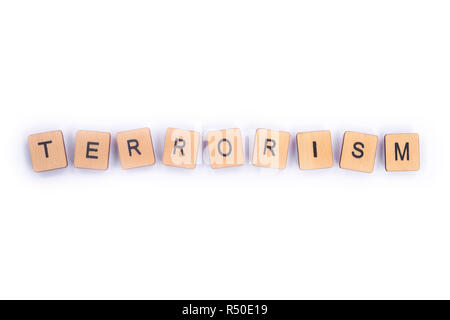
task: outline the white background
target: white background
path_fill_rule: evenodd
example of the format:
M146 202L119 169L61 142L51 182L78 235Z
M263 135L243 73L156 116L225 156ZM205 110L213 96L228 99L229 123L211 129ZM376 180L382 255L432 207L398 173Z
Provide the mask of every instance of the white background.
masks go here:
M0 1L0 105L1 111L0 298L422 298L450 298L450 221L448 199L448 109L450 105L450 3L446 1L25 1ZM213 171L204 162L192 171L161 165L162 144L166 127L201 130L241 127L249 146L256 127L290 130L292 140L287 170L256 169L247 163L243 168ZM110 167L105 173L73 168L74 135L78 128L115 132L149 126L152 131L158 163L153 167L122 171L113 139ZM331 129L336 164L329 170L299 171L292 137L300 130ZM39 174L32 172L27 143L28 134L57 129L63 129L70 165L65 169ZM374 174L363 174L337 168L342 135L347 129L378 135L380 141ZM412 132L420 133L422 169L418 172L386 173L383 166L382 139L385 133Z

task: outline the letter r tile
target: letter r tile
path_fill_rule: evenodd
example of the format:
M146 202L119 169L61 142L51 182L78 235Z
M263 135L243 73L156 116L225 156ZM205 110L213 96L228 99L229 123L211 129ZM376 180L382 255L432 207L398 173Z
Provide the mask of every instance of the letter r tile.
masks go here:
M81 130L77 132L76 137L74 159L74 166L77 168L81 168L101 170L105 170L108 168L110 148L110 133L105 132L89 131Z
M133 130L125 131L117 133L116 137L119 155L121 163L123 169L128 169L140 167L153 165L155 162L154 148L153 147L151 133L149 128L142 128Z
M419 170L420 166L419 134L415 133L406 133L402 134L389 134L385 135L385 165L386 171L415 171Z
M58 130L59 131L42 132L44 133L33 134L28 137L29 149L32 162L33 170L37 172L47 171L67 167L67 160L66 153L62 131Z
M168 166L181 167L183 168L194 169L196 166L197 157L200 139L200 133L195 131L175 129L173 128L168 128L166 132L163 156L163 164Z
M282 169L286 168L287 159L290 139L290 135L289 132L280 131L265 129L257 129L256 131L252 164L255 166L270 168Z

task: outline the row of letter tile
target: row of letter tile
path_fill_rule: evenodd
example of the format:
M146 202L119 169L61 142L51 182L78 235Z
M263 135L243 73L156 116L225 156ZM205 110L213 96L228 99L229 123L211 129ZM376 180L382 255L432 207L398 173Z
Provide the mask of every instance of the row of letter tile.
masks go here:
M67 167L67 159L63 135L60 130L29 135L28 141L34 171L39 172ZM123 169L128 169L152 165L156 162L151 134L149 127L117 133L116 138L120 161ZM378 137L374 135L348 131L344 133L340 161L340 168L369 173L373 172L378 141ZM242 137L240 129L234 128L207 132L207 137L210 165L214 169L245 165ZM282 169L286 167L290 138L289 132L266 129L256 129L252 165L260 167ZM108 169L111 136L109 132L77 131L74 158L74 167L79 168L102 170ZM296 137L299 168L303 170L329 168L333 166L333 155L330 131L313 131L311 132L299 132ZM415 171L420 169L419 137L417 133L385 134L385 171ZM200 138L200 132L170 128L166 132L162 161L164 165L192 169L196 167Z

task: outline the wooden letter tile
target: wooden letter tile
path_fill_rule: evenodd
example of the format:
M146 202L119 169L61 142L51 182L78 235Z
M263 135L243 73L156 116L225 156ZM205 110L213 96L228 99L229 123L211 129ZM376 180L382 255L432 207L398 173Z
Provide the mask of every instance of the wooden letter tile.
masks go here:
M410 133L408 134L389 134L385 135L385 165L386 171L416 171L420 169L419 135L415 133Z
M345 132L343 142L341 154L340 165L341 168L369 173L373 172L374 165L378 140L378 137L374 135L354 132Z
M121 163L123 169L127 169L140 167L153 165L155 162L155 158L151 135L150 128L141 128L143 129L138 129L127 131L117 133L116 137L119 155Z
M290 139L290 135L289 132L271 130L267 129L257 129L256 131L252 165L268 168L284 169L286 166L288 152Z
M31 157L33 169L35 172L39 172L68 167L67 166L67 160L66 153L62 131L53 131L36 134L33 134L28 137L29 149Z
M194 169L196 166L197 157L200 138L200 132L170 128L166 132L163 156L163 165Z
M300 169L314 169L331 168L333 165L333 159L331 135L330 131L324 131L303 132L297 133L297 145L299 165Z
M211 131L207 133L207 137L210 160L210 164L212 168L223 168L236 166L240 166L244 164L244 156L242 140L240 129L234 128L236 129L227 129L215 131Z
M74 160L74 166L78 168L105 170L108 168L110 148L110 133L93 131L77 131L76 138Z

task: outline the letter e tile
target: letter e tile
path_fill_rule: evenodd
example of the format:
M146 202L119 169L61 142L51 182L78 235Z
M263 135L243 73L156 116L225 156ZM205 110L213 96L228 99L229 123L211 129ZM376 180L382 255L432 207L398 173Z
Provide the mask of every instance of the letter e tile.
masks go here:
M77 168L82 168L100 170L104 170L108 169L110 148L110 133L105 132L89 131L79 130L76 135L74 162L74 166Z

